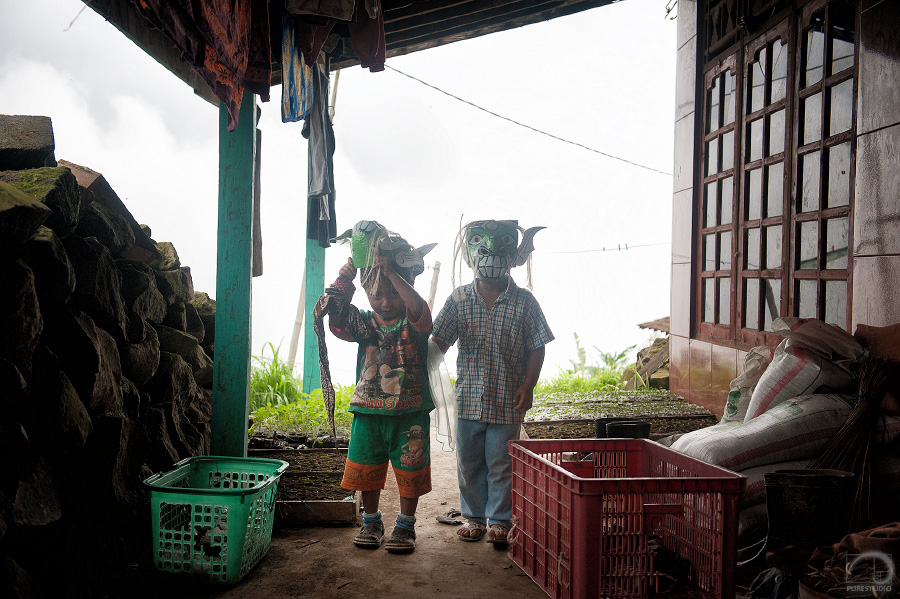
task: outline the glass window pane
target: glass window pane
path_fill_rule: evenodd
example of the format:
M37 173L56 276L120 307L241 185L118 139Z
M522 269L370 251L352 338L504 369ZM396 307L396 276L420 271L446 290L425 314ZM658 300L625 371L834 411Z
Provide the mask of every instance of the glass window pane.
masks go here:
M814 270L817 268L818 244L818 220L804 222L800 224L800 238L798 246L798 269L805 270Z
M822 95L821 93L816 93L803 101L802 105L804 114L803 121L802 145L821 140Z
M756 61L751 64L749 77L751 86L748 92L748 103L750 107L750 112L755 112L765 107L765 98L764 94L766 77L766 49L765 47L760 50Z
M715 283L715 278L705 278L703 281L703 299L702 320L705 322L713 322L714 316Z
M754 169L749 172L748 188L745 199L747 207L747 220L758 220L761 216L761 199L762 173L761 169Z
M730 277L724 277L719 279L719 296L718 323L721 324L726 325L730 324Z
M760 228L753 228L751 229L746 229L745 256L745 262L744 267L749 270L760 270Z
M719 139L715 138L707 142L706 146L705 159L706 163L705 168L705 176L709 176L718 172L718 145Z
M767 167L768 183L767 181L766 216L771 217L782 215L783 211L784 166L783 162L778 162Z
M824 43L825 37L823 31L809 30L807 34L804 79L804 88L818 82L822 79L823 73Z
M721 170L726 171L733 168L734 158L734 131L730 131L722 135L722 155Z
M730 270L731 266L732 245L731 240L732 236L731 232L725 232L720 234L719 245L719 253L718 270Z
M750 123L748 127L748 150L747 161L753 161L761 159L763 155L763 128L764 120L761 118Z
M750 329L759 330L759 287L760 279L746 279L743 314L744 323L744 327Z
M850 143L846 142L833 147L828 150L829 161L828 170L828 195L826 199L827 207L845 206L849 205L850 187L850 179L849 175L850 165Z
M847 254L848 252L848 242L849 220L846 216L842 218L836 218L827 220L826 227L826 242L825 269L846 269L848 264Z
M711 88L707 90L707 115L706 134L711 133L719 128L719 83L720 79L717 75L711 83Z
M798 303L798 316L801 318L817 318L817 296L818 282L815 280L800 280L798 287L799 300Z
M801 197L801 211L805 212L818 210L819 204L819 196L820 182L819 171L820 167L819 150L805 155L801 157L802 180Z
M829 135L835 135L850 130L852 117L852 98L853 80L849 79L829 89L830 91L831 103L830 112Z
M780 110L771 114L769 118L769 143L768 156L773 156L784 152L785 136L785 110Z
M704 228L712 227L716 225L717 183L717 181L713 181L706 184L704 188L704 200L706 209L705 211Z
M847 286L846 281L837 281L829 280L825 282L825 323L834 324L846 329L847 323Z
M772 331L772 323L774 319L780 316L781 287L781 283L780 279L764 279L764 286L763 329L767 331Z
M704 236L704 264L703 271L711 271L715 270L715 234L712 234Z
M728 177L721 180L721 187L722 191L721 196L720 224L729 224L732 222L733 204L733 177Z
M766 227L766 269L775 270L781 268L781 225L777 225L773 227Z
M735 118L735 104L734 100L736 92L736 76L728 69L724 74L724 82L723 80L724 90L723 117L723 126L733 123Z
M771 92L771 103L777 102L785 98L786 94L786 82L788 59L787 44L777 40L772 46L773 58Z
M782 227L778 225L765 228L766 254L765 269L780 269L782 264Z
M833 27L832 32L832 59L831 74L836 74L853 66L854 62L854 25L853 27L852 17L847 19L847 23L841 23Z

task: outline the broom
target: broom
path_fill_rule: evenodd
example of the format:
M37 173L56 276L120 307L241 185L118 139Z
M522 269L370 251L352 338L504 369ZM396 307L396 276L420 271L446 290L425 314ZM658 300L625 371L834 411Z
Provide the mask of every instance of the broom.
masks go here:
M871 481L872 439L881 412L880 407L885 394L898 374L898 363L881 358L869 358L862 359L859 370L857 402L846 421L826 444L819 455L806 466L811 469L833 469L855 473L856 483L850 505L850 514L847 532L863 530L872 524Z

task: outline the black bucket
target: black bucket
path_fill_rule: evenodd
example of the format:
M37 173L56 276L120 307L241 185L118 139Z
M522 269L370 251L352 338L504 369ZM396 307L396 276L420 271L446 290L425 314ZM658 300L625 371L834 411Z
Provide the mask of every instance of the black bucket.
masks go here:
M636 439L641 438L645 439L649 438L651 423L640 420L628 420L624 421L615 421L606 423L606 438L631 438Z
M855 473L829 469L799 469L795 470L781 470L765 474L766 499L769 524L766 551L774 551L789 545L794 545L811 551L819 546L832 544L840 541L847 533L849 510L854 487Z
M607 424L614 422L644 422L638 419L630 417L602 417L594 420L595 430L595 438L607 438Z

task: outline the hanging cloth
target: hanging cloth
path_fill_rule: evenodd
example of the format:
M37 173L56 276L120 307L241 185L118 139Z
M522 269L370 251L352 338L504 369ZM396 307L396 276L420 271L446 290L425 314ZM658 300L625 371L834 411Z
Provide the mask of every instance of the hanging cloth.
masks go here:
M383 16L379 0L357 0L356 18L348 26L352 45L360 61L360 66L374 72L383 71L386 55L386 46Z
M355 5L355 0L285 0L285 10L291 13L315 17L319 17L330 20L349 22L353 17Z
M228 130L232 132L237 124L244 89L260 96L263 101L268 101L271 82L271 41L268 3L248 0L131 0L137 12L172 41L192 68L210 87L213 92L226 106L228 113Z
M306 118L312 108L314 93L314 86L313 81L314 75L313 68L305 63L296 34L296 18L292 14L285 12L282 21L282 108L282 122L295 122Z
M302 135L308 139L308 194L307 238L316 240L322 248L330 247L330 240L337 236L335 213L335 196L333 170L333 155L335 147L334 133L328 111L328 76L317 65L314 69L313 105L303 124Z
M353 50L359 59L362 67L374 72L383 71L386 54L386 46L384 30L383 12L380 0L355 0L355 15L352 20L346 24ZM321 21L311 21L304 18L297 18L295 26L295 39L307 65L312 66L316 61L337 21L333 20Z
M430 423L441 446L444 451L452 451L455 447L457 435L457 402L455 394L444 359L444 354L432 339L428 339L428 377L432 398L435 408L430 414Z

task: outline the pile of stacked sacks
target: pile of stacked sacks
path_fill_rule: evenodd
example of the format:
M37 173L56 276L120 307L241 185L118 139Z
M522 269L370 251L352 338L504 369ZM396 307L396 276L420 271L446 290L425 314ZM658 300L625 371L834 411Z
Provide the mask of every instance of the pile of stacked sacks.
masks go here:
M785 339L773 350L767 347L755 347L747 353L742 374L733 380L722 420L716 425L667 439L672 449L708 463L724 467L747 476L747 483L741 499L738 547L750 547L765 537L768 525L767 516L765 474L777 471L804 469L817 457L829 440L846 421L857 400L856 365L869 353L854 337L840 328L815 319L778 318L772 328ZM887 513L897 513L897 491L900 487L900 450L893 441L900 435L900 413L884 404L873 435L876 450L872 475L878 494L875 498L876 507Z

